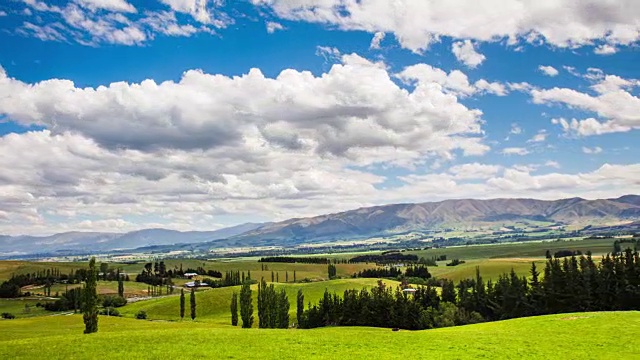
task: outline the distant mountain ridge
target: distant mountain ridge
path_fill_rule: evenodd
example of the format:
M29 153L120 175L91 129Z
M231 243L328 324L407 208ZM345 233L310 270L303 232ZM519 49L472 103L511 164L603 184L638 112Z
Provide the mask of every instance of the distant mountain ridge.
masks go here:
M557 200L513 199L500 199L480 200L466 199L410 204L398 204L378 206L307 218L292 219L263 226L249 232L235 236L234 239L250 240L288 240L292 242L355 238L413 231L427 230L463 224L474 226L506 221L529 220L556 222L567 224L591 220L631 221L640 219L640 195L627 195L614 199L587 200L580 198L573 198Z
M199 243L228 238L254 229L265 224L247 223L213 231L191 231L185 232L163 229L148 229L123 233L75 232L60 233L49 236L0 236L0 256L40 253L51 253L69 251L79 252L88 251L94 252L109 251L120 249L132 249L155 245L170 245L184 243Z
M202 248L276 246L294 246L307 243L328 242L337 240L358 239L404 233L412 231L429 231L452 227L474 228L518 221L542 221L569 225L587 221L616 223L640 221L640 195L626 195L618 198L590 200L575 198L555 200L517 199L504 198L484 200L462 199L431 202L383 205L312 217L291 219L279 222L258 224L249 223L213 231L200 232L196 231L184 232L162 229L147 229L123 234L87 232L70 232L45 237L25 236L0 236L0 256L69 251L86 251L97 252L179 244L193 244Z

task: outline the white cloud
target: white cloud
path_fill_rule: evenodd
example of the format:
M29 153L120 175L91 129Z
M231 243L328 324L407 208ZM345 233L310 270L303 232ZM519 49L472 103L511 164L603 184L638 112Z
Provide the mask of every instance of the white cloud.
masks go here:
M267 32L271 34L278 30L284 30L284 26L279 23L271 21L266 22L266 26Z
M395 75L406 84L439 84L445 92L453 94L457 96L464 97L484 92L491 93L496 95L503 96L508 92L503 84L495 82L491 83L483 79L478 80L473 84L470 83L467 75L458 70L454 70L447 74L445 71L426 64L418 64L406 67L399 73Z
M383 41L385 37L385 33L383 32L376 32L373 37L370 44L370 49L380 49L380 45L382 41Z
M55 41L74 42L84 45L96 46L101 44L140 45L152 39L158 34L170 36L190 36L199 32L214 33L209 25L216 27L224 27L231 23L224 13L215 12L216 16L210 16L206 6L206 1L197 0L193 3L195 7L190 7L191 1L169 0L171 6L176 11L189 13L196 17L202 17L199 21L206 24L197 27L187 23L181 23L176 17L174 11L146 11L142 14L138 14L136 9L125 0L77 0L67 3L65 7L54 6L35 0L23 0L28 7L24 11L46 12L48 16L47 23L33 22L25 22L15 31L24 36L32 36L45 41ZM206 14L201 11L203 5L206 10Z
M4 11L0 11L0 17L7 16L8 14Z
M510 147L502 149L501 153L505 155L519 155L521 156L529 154L529 152L526 148L518 147Z
M517 135L522 133L523 131L521 127L518 124L514 123L512 124L511 125L510 134L512 134Z
M553 168L560 169L561 167L561 165L556 161L550 160L545 163L545 166Z
M453 174L455 179L487 179L493 177L503 168L498 165L491 165L476 163L470 163L450 167L449 172Z
M89 9L94 10L102 9L111 11L132 13L137 11L133 5L124 0L73 0L78 4Z
M441 1L437 2L406 0L368 0L356 1L334 0L251 0L254 4L271 8L277 16L287 19L327 24L346 30L393 33L403 47L416 52L423 51L443 36L459 39L469 39L479 41L494 41L507 38L512 45L522 41L537 43L541 42L560 47L575 47L592 44L597 40L604 44L615 45L628 45L640 40L640 25L637 20L640 4L634 0L617 0L605 2L594 0L577 1L573 0L562 0L545 2L529 0L493 0L470 2L466 0Z
M476 51L475 46L470 40L465 40L452 43L452 51L458 61L461 62L470 68L475 68L483 62L487 58L481 54Z
M553 77L558 75L559 73L559 71L555 68L551 66L545 66L541 65L537 68L546 75L549 76Z
M607 44L602 44L604 45L600 45L594 49L594 53L600 55L609 55L614 54L617 52L617 48L614 46Z
M174 11L191 15L196 20L201 23L213 26L217 28L224 28L234 23L233 19L217 8L223 3L218 0L159 0L163 3L169 6Z
M548 136L548 133L545 131L547 130L542 130L540 131L530 139L526 142L533 143L537 143L544 142Z
M591 69L584 78L597 82L590 87L598 94L594 95L567 88L535 89L530 90L533 102L537 104L563 104L572 108L597 114L602 120L591 117L583 120L558 118L551 120L555 124L561 125L565 132L583 136L597 135L614 132L624 132L640 128L640 98L632 94L630 89L640 85L640 81L624 79L617 76L605 75L596 69Z
M604 150L600 147L597 146L593 148L583 147L582 148L583 153L588 154L598 154L602 152Z
M260 140L272 145L297 151L303 149L319 154L346 157L359 163L420 158L430 152L449 156L454 149L460 149L467 154L480 154L488 150L481 137L481 112L460 104L455 97L446 93L436 82L423 81L410 93L396 85L385 68L353 54L342 57L343 64L333 65L330 71L317 77L306 71L284 70L275 78L267 78L257 68L238 78L205 74L199 71L187 71L178 84L170 81L158 84L148 79L139 84L116 83L96 88L77 88L71 81L54 79L34 84L28 84L9 78L4 73L0 78L0 112L25 125L35 124L49 128L56 133L71 131L82 134L109 148L127 148L145 150L164 148L181 149L207 149L241 145L248 134L258 131ZM388 153L387 149L395 149L401 153Z

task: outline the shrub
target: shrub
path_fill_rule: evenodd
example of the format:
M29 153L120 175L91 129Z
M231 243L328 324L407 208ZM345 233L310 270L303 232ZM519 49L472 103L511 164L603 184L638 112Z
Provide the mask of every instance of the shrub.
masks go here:
M127 301L126 299L120 296L106 296L103 300L102 304L104 308L111 307L120 307L126 305Z
M147 319L147 315L146 311L142 310L140 310L136 315L136 319Z
M14 319L15 317L16 316L12 314L7 312L5 312L1 314L1 317L4 319Z
M121 315L118 310L112 307L109 307L102 309L99 314L101 315L114 316L118 317L121 316ZM145 316L146 318L146 315Z

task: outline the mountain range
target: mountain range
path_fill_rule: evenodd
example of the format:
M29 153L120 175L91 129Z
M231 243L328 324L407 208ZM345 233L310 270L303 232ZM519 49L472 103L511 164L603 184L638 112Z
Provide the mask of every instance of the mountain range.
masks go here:
M579 198L572 198L549 201L530 199L495 199L485 200L463 199L434 202L384 205L364 208L332 214L303 218L296 218L274 223L249 223L214 231L200 232L196 231L184 232L162 229L149 229L125 233L107 233L73 232L57 234L45 237L25 236L0 236L0 256L69 251L79 252L83 251L100 252L122 249L132 249L157 245L192 244L213 248L229 247L276 246L294 246L302 244L400 234L412 231L432 231L447 228L478 228L522 221L545 222L564 225L592 223L607 223L616 224L640 220L640 195L626 195L618 198L590 200Z

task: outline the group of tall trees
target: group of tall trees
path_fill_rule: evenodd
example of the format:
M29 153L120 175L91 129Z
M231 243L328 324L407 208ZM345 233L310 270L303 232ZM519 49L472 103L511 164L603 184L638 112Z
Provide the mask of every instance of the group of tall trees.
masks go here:
M585 311L640 310L640 258L637 251L628 249L617 255L607 255L597 265L590 255L558 259L548 259L542 279L536 265L532 263L529 280L525 277L520 277L513 271L502 275L495 281L484 281L478 269L475 278L462 280L456 285L450 280L441 280L442 290L439 295L434 286L418 286L413 295L409 295L400 288L393 290L380 282L378 286L370 290L346 290L342 297L327 291L317 305L310 306L303 314L298 326L308 328L330 325L394 327L409 329L422 329L537 315Z
M419 261L418 255L408 254L403 254L393 251L395 252L390 252L379 255L370 254L358 256L354 257L349 260L349 263L371 263L382 264L405 263L415 263Z
M409 266L405 269L404 273L398 268L393 266L389 267L384 267L369 269L365 269L356 273L354 273L353 277L370 278L396 278L404 276L404 277L415 278L428 279L432 277L428 270L427 266L421 265L416 265L414 266Z
M172 285L173 283L171 279L175 274L170 270L167 271L167 268L164 261L157 262L157 261L153 263L151 262L146 263L141 273L136 276L136 281L145 283L154 286Z
M196 295L195 290L196 289L192 288L190 294L190 315L192 320L195 320L196 316ZM180 318L184 320L185 312L185 308L186 304L185 299L184 289L181 289L180 298Z
M267 285L266 281L262 279L258 286L258 298L257 302L259 325L260 328L287 328L289 325L289 310L290 306L287 295L284 289L276 292L274 285L272 284Z

